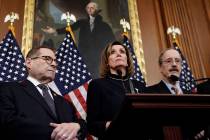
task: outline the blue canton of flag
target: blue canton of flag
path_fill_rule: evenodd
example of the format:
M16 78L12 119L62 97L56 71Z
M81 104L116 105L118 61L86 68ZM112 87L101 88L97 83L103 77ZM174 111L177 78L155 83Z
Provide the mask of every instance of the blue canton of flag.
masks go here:
M131 79L135 79L135 80L139 81L145 85L146 85L145 79L144 78L142 74L139 66L137 60L134 50L129 41L127 37L124 35L124 37L123 44L129 49L133 59L134 69L134 74L131 78Z
M88 84L91 80L91 76L75 44L70 33L68 31L62 43L58 49L56 53L56 57L58 66L54 82L61 94L66 98L73 103L77 111L77 115L82 118L86 120L86 100Z
M188 65L186 60L178 46L176 42L173 42L173 46L180 54L182 58L182 68L180 78L180 86L183 91L192 92L196 92L196 83L193 75L191 71L189 66Z
M0 45L0 82L7 82L20 81L25 80L27 76L27 72L25 64L25 61L20 49L20 48L14 36L11 31L10 29L9 31L1 42Z

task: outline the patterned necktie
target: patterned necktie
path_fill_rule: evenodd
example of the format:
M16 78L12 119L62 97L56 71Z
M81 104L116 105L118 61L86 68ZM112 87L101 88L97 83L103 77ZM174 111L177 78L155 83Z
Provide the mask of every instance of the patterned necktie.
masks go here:
M42 84L39 84L38 87L42 90L43 96L43 97L48 105L55 116L56 116L55 106L54 101L50 95L50 94L46 85Z
M171 87L171 91L172 89L176 95L179 95L183 93L180 91L179 90L176 86L172 86L174 87Z

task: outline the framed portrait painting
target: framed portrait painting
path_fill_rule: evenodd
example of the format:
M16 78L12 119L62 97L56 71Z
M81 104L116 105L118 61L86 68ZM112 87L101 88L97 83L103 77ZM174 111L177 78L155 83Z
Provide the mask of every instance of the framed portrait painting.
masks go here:
M25 2L25 8L22 43L22 50L25 55L28 52L30 48L42 45L46 45L51 47L58 48L62 42L65 37L65 31L61 32L66 26L66 22L61 20L62 13L68 12L72 14L76 17L77 21L71 24L72 30L75 37L75 42L81 55L83 58L93 78L99 78L99 70L100 56L103 49L107 44L113 41L122 39L121 35L123 31L122 25L120 25L120 20L123 18L130 23L131 27L131 31L129 31L130 37L131 37L130 41L133 46L140 66L144 76L146 74L145 69L144 57L140 31L138 12L136 4L136 1L120 0L96 0L92 2L97 3L97 11L95 16L94 26L92 30L89 23L89 18L87 12L86 7L90 0L29 0ZM89 31L84 27L81 27L80 21L84 21L87 20ZM53 33L46 32L45 29L49 29L53 29Z

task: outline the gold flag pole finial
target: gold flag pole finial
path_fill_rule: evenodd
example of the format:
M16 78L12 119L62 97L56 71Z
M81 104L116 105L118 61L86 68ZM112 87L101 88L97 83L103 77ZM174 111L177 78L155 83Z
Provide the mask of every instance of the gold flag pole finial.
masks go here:
M173 41L175 41L176 43L177 39L177 35L181 35L181 32L179 28L178 27L174 27L174 25L170 27L167 29L167 34L169 34L170 35L171 33Z
M67 25L66 30L67 31L69 31L75 43L75 38L71 28L70 24L76 22L76 17L72 14L71 14L68 12L64 13L63 13L61 17L61 20L66 20Z
M9 27L8 25L9 31L10 29L15 37L15 30L14 23L16 19L19 20L19 15L16 13L12 12L9 14L7 14L4 20L4 22L8 22L9 20L10 24Z
M122 24L123 31L122 35L126 35L124 36L128 37L128 31L126 30L130 30L130 26L129 22L126 21L125 18L122 18L120 21L121 26Z

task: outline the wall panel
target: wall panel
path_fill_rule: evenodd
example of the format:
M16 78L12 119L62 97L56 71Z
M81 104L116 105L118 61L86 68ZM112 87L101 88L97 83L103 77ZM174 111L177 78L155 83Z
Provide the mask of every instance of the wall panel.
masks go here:
M8 27L9 23L4 23L4 19L7 14L11 12L15 12L19 14L19 18L21 18L14 23L15 27L16 38L20 46L21 46L22 34L23 20L24 10L25 0L14 0L10 1L6 0L0 0L0 26L1 24L0 29L0 40L2 40L4 36L5 36L8 31Z
M138 0L138 8L139 12L142 35L143 46L145 54L145 59L147 74L148 83L151 84L155 83L160 80L161 77L157 65L157 61L160 51L164 48L168 47L172 45L171 38L166 33L168 27L173 25L178 27L182 30L182 35L178 37L179 44L181 49L189 64L196 79L204 77L210 77L210 28L210 0Z

